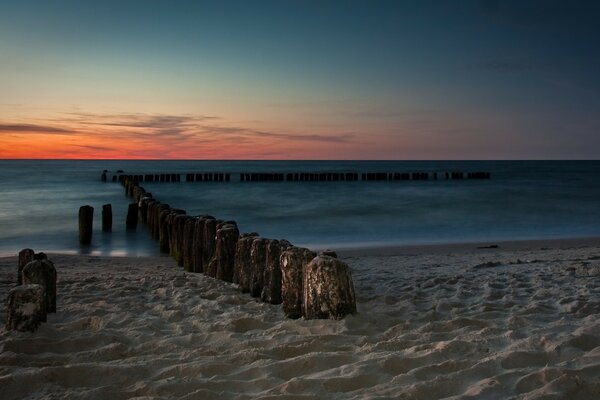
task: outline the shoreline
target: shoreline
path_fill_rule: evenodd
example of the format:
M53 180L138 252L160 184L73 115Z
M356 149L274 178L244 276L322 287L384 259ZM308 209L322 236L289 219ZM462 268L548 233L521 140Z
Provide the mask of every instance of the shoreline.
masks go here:
M590 236L590 237L534 239L524 239L489 241L478 241L443 243L407 244L384 245L344 244L337 246L311 246L297 245L301 247L307 247L311 250L318 252L328 249L334 250L340 258L353 257L392 256L408 256L456 254L482 253L489 253L554 249L565 249L600 246L600 236ZM81 252L77 249L67 250L47 250L40 248L33 250L44 252L48 254L90 257L141 258L171 257L167 254L145 254L137 255L121 254L99 254L95 251L88 253ZM21 249L13 253L5 252L0 252L0 258L7 258L16 256ZM122 249L113 251L123 253Z
M537 239L509 240L479 242L435 243L427 244L397 245L341 247L338 249L334 248L340 257L358 257L381 256L421 255L430 254L440 255L449 254L490 253L517 251L525 251L555 249L564 249L600 246L600 237L583 237L577 238ZM323 248L317 250L323 250Z

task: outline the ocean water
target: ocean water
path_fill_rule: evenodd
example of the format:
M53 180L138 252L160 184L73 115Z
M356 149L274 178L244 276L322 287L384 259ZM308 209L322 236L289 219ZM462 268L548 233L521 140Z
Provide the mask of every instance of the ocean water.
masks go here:
M110 175L119 169L131 174L205 172L228 172L233 174L231 183L143 183L144 188L161 201L186 210L190 215L211 214L218 218L236 220L241 232L257 232L268 238L285 238L296 244L313 248L471 242L488 242L518 239L566 238L600 236L600 162L593 161L247 161L114 161L0 160L0 255L14 254L24 247L30 247L37 251L113 255L157 255L158 247L141 224L135 233L125 231L125 217L129 201L120 183L100 182L101 170L108 169ZM238 182L238 172L309 172L313 171L348 172L407 172L418 171L441 172L454 171L488 171L493 176L491 180L368 182L312 182L250 183ZM81 248L78 243L78 208L86 203L95 207L93 244ZM101 208L106 202L113 205L113 233L101 232Z

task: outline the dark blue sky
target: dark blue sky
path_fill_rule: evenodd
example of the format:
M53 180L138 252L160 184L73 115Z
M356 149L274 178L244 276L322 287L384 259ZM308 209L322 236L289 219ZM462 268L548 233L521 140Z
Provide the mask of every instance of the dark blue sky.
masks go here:
M180 139L207 139L235 142L227 133L242 132L245 158L280 158L283 153L293 158L597 158L600 141L600 50L600 2L590 1L337 1L325 2L293 1L101 1L0 1L0 92L0 136L17 123L82 130L72 113L84 113L90 119L102 120L117 115L123 118L183 116L197 122L187 124ZM198 118L212 116L213 123L197 125ZM322 145L333 141L339 144L326 151ZM267 136L272 141L267 152L263 142Z

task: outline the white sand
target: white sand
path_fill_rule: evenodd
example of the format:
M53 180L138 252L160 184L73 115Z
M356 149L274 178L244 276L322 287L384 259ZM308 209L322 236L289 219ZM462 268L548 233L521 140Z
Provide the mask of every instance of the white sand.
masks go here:
M92 399L159 398L220 399L228 398L363 399L405 398L410 399L470 398L477 399L600 399L600 247L504 251L502 247L497 250L436 251L426 254L344 256L353 269L359 313L342 321L286 320L279 307L260 303L228 284L199 275L182 272L170 258L116 258L50 255L58 270L58 309L36 333L5 332L3 328L6 318L5 302L0 307L0 398ZM16 278L16 257L0 258L0 297L5 299Z

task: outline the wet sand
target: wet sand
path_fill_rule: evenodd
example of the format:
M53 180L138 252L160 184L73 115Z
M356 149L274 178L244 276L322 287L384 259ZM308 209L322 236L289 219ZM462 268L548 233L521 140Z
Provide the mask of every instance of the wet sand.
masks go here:
M197 274L184 273L169 257L125 258L49 254L58 271L58 309L36 333L5 332L5 301L0 306L0 385L3 399L36 398L102 399L151 398L218 399L232 398L249 399L377 399L398 398L421 399L501 399L600 399L600 240L584 240L476 244L400 248L339 250L339 255L352 267L359 312L341 321L285 319L280 307L258 302L232 285ZM16 280L16 257L0 258L0 297L4 299ZM476 248L493 244L499 248Z

